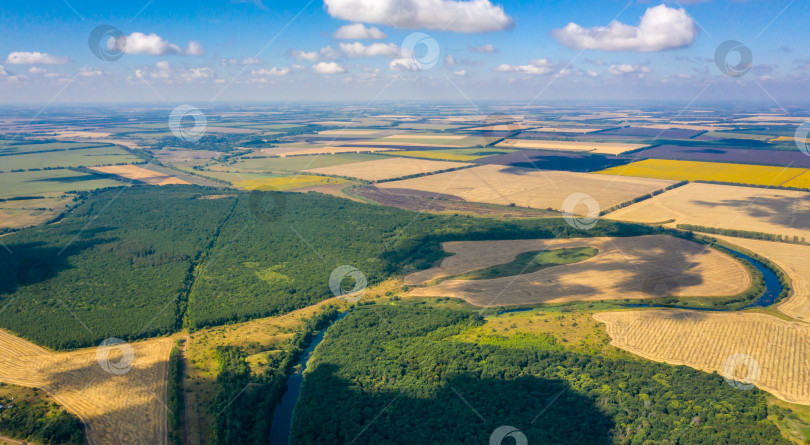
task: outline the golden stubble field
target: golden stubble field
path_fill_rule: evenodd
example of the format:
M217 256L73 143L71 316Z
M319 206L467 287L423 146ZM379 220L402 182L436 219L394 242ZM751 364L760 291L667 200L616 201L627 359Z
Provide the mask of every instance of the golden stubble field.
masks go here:
M665 235L651 235L635 237L611 237L539 240L468 241L443 243L443 248L454 255L446 258L439 267L410 274L403 279L406 285L419 285L443 277L451 276L495 265L508 263L524 252L579 247L595 247L600 251L596 256L578 263L556 266L517 276L478 280L444 280L437 285L413 288L407 295L425 297L456 297L475 305L489 307L496 306L607 300L652 298L662 293L684 297L695 296L731 296L742 292L750 286L751 278L744 266L734 258L696 243Z
M714 235L711 236L756 253L772 261L790 277L792 292L788 298L774 307L779 311L791 317L805 321L810 321L810 246L791 244Z
M68 411L79 417L85 423L88 444L168 444L166 403L169 356L173 343L169 337L131 343L133 355L130 368L125 373L126 356L117 348L110 348L107 358L112 366L123 364L115 373L104 369L98 359L98 348L89 348L63 353L53 353L0 329L0 381L19 386L42 388Z
M565 141L558 141L527 139L508 139L497 144L496 147L501 148L528 149L587 152L616 155L648 146L648 144L640 144L601 142Z
M183 180L134 165L117 165L113 166L95 167L91 169L104 173L113 174L127 179L136 180L147 184L154 185L185 184L190 184Z
M696 183L689 184L670 190L652 198L605 215L605 219L644 223L658 223L674 219L674 224L688 224L718 228L762 232L771 234L804 237L810 240L810 192Z
M644 358L676 365L685 365L707 372L717 372L725 377L738 381L733 386L744 389L749 385L755 385L788 402L810 405L810 324L786 321L767 314L752 312L711 312L666 309L652 310L604 312L595 314L593 318L604 323L614 345Z
M391 157L390 159L384 159L360 162L304 170L302 172L353 178L369 181L375 181L391 179L464 167L472 165L468 163L428 160L412 158Z
M484 165L476 167L421 177L389 182L377 186L381 188L409 189L457 196L471 202L477 202L501 205L514 205L532 208L562 210L564 201L570 196L579 193L592 197L602 210L652 192L663 189L676 182L667 180L627 177L616 177L561 171L546 171L494 165ZM584 205L573 208L575 214L582 213L587 210Z

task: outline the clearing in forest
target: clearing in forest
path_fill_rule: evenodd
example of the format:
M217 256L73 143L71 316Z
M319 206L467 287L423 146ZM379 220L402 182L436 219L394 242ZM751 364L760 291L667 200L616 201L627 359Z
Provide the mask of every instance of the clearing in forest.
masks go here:
M447 242L443 244L444 250L455 255L445 258L441 266L409 274L403 281L408 285L439 284L413 288L408 295L424 297L456 297L478 306L490 307L495 306L664 297L729 296L744 292L751 284L751 278L744 265L730 256L690 241L665 235L650 235L634 237L606 237L590 238ZM482 279L493 266L511 264L523 253L547 250L552 252L565 248L594 248L599 251L595 256L566 264L537 269L532 273L527 265L525 273L507 274L497 278ZM464 278L464 274L471 274L465 279L442 279L448 277Z

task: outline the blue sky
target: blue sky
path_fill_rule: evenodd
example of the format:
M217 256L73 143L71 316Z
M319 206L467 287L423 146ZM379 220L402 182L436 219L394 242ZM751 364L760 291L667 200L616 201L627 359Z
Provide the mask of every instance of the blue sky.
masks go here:
M89 102L218 102L225 101L421 99L472 102L488 99L519 100L587 100L620 99L716 100L720 99L770 101L776 105L807 100L810 65L810 30L806 25L810 3L802 0L694 1L683 2L590 0L543 2L508 0L338 0L234 1L228 0L103 2L79 0L5 1L0 10L0 103ZM741 76L726 76L715 64L715 50L726 40L740 41L754 57ZM120 59L106 62L92 54L87 39L98 25L107 25L119 31L118 40L107 35L100 45ZM412 52L402 44L414 32L424 33ZM726 60L734 67L740 55L733 51ZM335 36L343 25L353 25Z

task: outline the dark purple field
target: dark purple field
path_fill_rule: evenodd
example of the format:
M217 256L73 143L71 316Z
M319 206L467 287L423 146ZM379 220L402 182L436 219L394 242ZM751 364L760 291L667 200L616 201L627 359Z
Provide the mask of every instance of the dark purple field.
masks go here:
M665 130L650 128L626 127L622 127L593 134L580 136L581 137L589 136L593 137L610 136L623 136L658 139L689 139L703 133L703 131L680 129L665 129Z
M523 150L509 153L491 156L479 159L474 162L485 164L492 164L543 170L558 170L580 172L597 171L631 162L631 158L624 158L597 154L575 153L569 153L556 151L534 150Z
M786 166L810 168L810 157L798 151L766 150L701 146L690 147L686 146L664 145L629 154L640 159L645 158L683 160L717 162Z

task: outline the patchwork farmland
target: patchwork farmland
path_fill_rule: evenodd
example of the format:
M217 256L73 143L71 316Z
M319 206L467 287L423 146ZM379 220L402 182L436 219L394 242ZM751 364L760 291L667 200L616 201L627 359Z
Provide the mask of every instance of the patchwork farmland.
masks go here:
M730 230L739 230L779 235L791 240L795 237L810 240L810 193L801 191L768 189L711 184L692 183L663 193L652 198L615 211L605 217L609 219L631 222L652 224L673 221L671 224L686 224Z
M392 158L369 161L303 170L303 172L353 178L369 181L378 181L398 178L466 167L472 165L467 163L426 160L411 158L400 158L392 157Z
M805 176L809 170L803 168L706 162L655 159L649 159L597 172L600 174L676 180L705 181L772 187L805 187L804 182L797 179Z
M623 177L614 179L609 176L557 171L543 171L493 165L485 165L467 169L380 184L379 188L407 189L436 194L453 195L468 201L502 205L514 205L539 209L548 209L561 210L565 199L575 193L583 193L590 196L604 209L626 202L640 196L671 186L675 182L666 180ZM579 213L583 209L574 209Z

